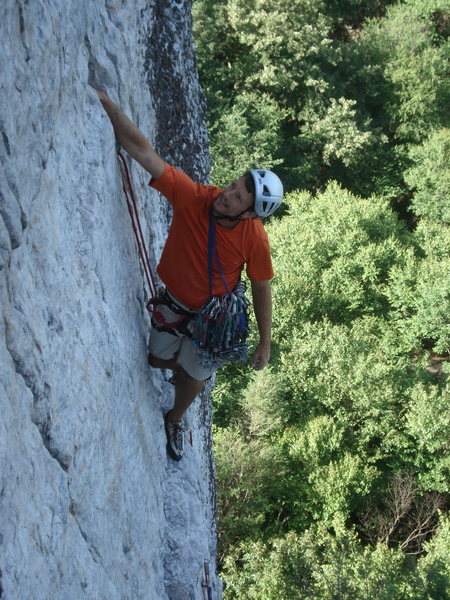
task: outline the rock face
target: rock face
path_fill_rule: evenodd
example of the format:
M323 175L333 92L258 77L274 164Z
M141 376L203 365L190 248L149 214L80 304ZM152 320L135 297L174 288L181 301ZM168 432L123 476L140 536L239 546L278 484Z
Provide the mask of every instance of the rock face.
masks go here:
M210 406L207 397L197 400L187 414L193 440L180 464L172 462L166 455L162 412L171 407L173 391L164 374L148 368L146 352L149 330L144 280L121 187L112 127L88 81L99 81L168 160L203 182L209 170L203 103L195 68L188 0L107 0L98 3L87 0L3 0L0 10L1 53L0 112L0 592L1 600L139 600L199 600L207 597L204 581L204 562L209 560L213 598L220 598L220 584L215 573L214 479L210 434ZM156 265L171 218L167 202L147 186L147 175L134 163L132 173L152 263Z

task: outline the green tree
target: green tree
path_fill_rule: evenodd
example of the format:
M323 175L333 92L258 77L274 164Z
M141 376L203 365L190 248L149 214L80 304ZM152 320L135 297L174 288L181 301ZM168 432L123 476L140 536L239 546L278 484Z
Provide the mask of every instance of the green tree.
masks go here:
M444 126L448 123L448 105L450 98L450 88L447 75L450 47L448 39L449 29L448 21L450 8L447 0L407 0L388 7L385 18L373 21L363 29L362 43L379 57L383 56L384 76L391 85L393 93L385 105L390 129L399 141L420 142L434 129Z
M334 121L345 138L345 159L349 159L352 140L360 145L373 140L370 132L358 130L358 119L345 101L335 106L331 100L330 85L321 68L321 64L335 65L336 59L329 33L332 27L332 19L325 13L325 3L321 1L297 0L293 3L286 0L274 3L264 0L229 0L219 5L211 0L198 0L194 4L194 20L200 69L209 105L209 120L212 152L216 163L226 163L230 153L224 150L222 136L228 137L226 129L231 126L224 115L230 115L234 132L238 128L237 144L241 149L250 148L244 154L255 159L252 142L260 142L254 134L274 145L265 163L276 165L278 161L283 161L282 170L288 189L299 176L304 182L318 177L320 166L312 156L321 156L324 131L320 140L314 137L314 129L326 114L330 130ZM260 103L267 108L260 112L263 118L254 119L255 106ZM331 158L333 144L329 144L327 153ZM347 119L350 124L348 135L345 125ZM255 100L248 103L249 93Z
M212 166L211 179L217 185L224 187L231 181L241 176L246 170L257 167L262 168L272 168L281 163L282 159L276 159L272 154L279 144L279 133L280 125L283 119L283 112L268 94L256 94L256 92L244 92L236 100L230 111L223 113L210 127L210 134L214 142L211 149Z
M246 437L235 428L230 427L226 429L218 429L214 431L215 445L215 455L218 485L219 512L221 525L219 534L220 554L232 544L242 539L255 539L259 536L269 508L270 499L276 497L277 482L273 480L273 470L280 468L280 462L277 456L277 450L259 439Z
M234 174L240 156L245 166L256 166L255 160L263 160L267 166L277 166L288 190L308 187L318 189L331 179L336 179L351 190L367 196L373 193L384 194L392 198L407 198L409 191L403 180L403 172L410 166L409 145L421 143L433 129L448 126L449 85L447 76L449 52L447 0L410 0L400 3L352 1L332 2L305 0L270 2L266 0L227 0L219 4L213 0L195 0L193 13L201 76L208 100L214 175L221 183L224 175ZM254 118L260 104L260 118ZM260 144L261 152L253 146ZM234 136L236 149L232 150Z
M415 351L426 350L449 357L450 347L450 257L439 256L446 248L437 250L437 255L430 254L425 257L419 255L410 249L405 252L404 259L401 264L393 266L386 290L386 295L392 308L393 325L401 335L400 343L411 352ZM444 239L450 240L450 229L446 228L442 235Z
M411 151L411 157L413 161L413 165L405 174L406 181L414 193L412 201L412 211L417 215L445 223L450 225L450 203L449 199L450 181L450 129L442 129L432 133L420 146L413 147Z
M220 541L227 598L275 598L433 600L448 599L448 481L450 315L450 231L448 217L449 0L407 0L399 2L284 0L273 4L265 0L194 0L194 20L202 79L208 99L214 182L222 185L252 166L276 167L288 190L310 187L315 194L295 192L287 196L287 212L268 226L274 260L274 343L271 369L249 378L246 365L228 365L219 373L215 394L215 442L219 490ZM408 218L409 229L397 216Z
M450 598L450 527L450 520L448 516L442 516L439 529L437 533L432 540L425 545L426 553L419 561L418 566L418 570L421 577L428 592L429 596L432 600L449 600Z
M321 526L306 531L300 535L291 532L284 536L274 539L269 545L258 542L244 543L234 549L226 561L223 576L225 584L224 599L255 600L291 600L295 598L310 598L314 600L366 600L371 597L380 600L443 600L448 599L449 581L448 571L441 559L449 557L443 548L449 533L443 529L442 538L437 545L439 549L432 552L427 560L421 558L418 569L414 561L408 561L400 551L386 548L380 544L372 548L361 546L356 535L350 532L338 537L331 535Z
M284 338L303 321L313 321L326 318L335 323L350 322L356 317L368 314L383 315L388 308L384 288L392 266L402 261L404 228L390 208L387 202L376 198L366 200L355 197L335 184L331 184L325 192L315 197L305 193L293 193L286 199L290 216L271 224L269 231L272 242L273 258L276 275L274 294L276 310L274 316L274 322L278 337Z
M443 324L443 312L428 314L416 308L438 306L440 302L431 303L447 279L432 268L433 277L422 281L436 257L441 264L448 259L448 246L440 247L445 237L443 225L421 222L415 232L407 232L385 199L361 200L332 183L325 192L314 197L305 193L288 195L289 213L269 226L276 277L274 281L274 367L248 380L243 366L230 366L220 374L216 396L221 416L217 446L219 479L231 455L238 487L226 480L220 492L229 503L224 513L219 506L219 521L225 529L222 548L249 540L265 540L294 531L300 533L317 523L339 538L351 530L365 542L419 553L436 528L438 511L444 508L448 491L448 389L445 355L429 354L433 347L422 331L433 332L436 342L450 339ZM251 523L239 517L247 508ZM255 480L256 497L248 488ZM433 366L433 359L439 358L439 370ZM234 444L223 443L230 437Z

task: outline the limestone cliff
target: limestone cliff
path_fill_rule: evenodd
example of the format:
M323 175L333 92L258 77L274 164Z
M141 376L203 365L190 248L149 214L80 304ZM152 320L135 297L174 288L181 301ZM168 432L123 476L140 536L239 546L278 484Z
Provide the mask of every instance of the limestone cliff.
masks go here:
M207 597L202 586L204 561L210 561L214 598L220 598L220 584L215 575L214 481L210 439L210 407L207 398L198 399L187 415L193 442L178 465L166 457L162 412L171 406L173 389L162 374L148 368L146 354L150 320L144 308L147 293L122 192L112 128L88 82L90 75L103 83L111 96L152 140L163 157L204 182L209 168L202 96L197 79L191 35L190 0L53 0L2 0L0 11L1 54L0 111L0 594L1 600L138 600L195 600ZM157 262L171 217L166 201L147 187L147 177L138 165L131 168L153 265Z

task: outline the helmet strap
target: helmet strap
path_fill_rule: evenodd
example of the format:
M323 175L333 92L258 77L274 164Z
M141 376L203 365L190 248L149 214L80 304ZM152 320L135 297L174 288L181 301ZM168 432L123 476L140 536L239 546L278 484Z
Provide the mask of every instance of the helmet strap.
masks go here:
M233 222L234 221L242 221L246 219L240 219L241 216L247 212L253 212L254 210L254 205L253 205L241 212L237 215L232 217L232 216L225 215L221 213L217 213L214 217L215 220L225 220ZM253 218L259 218L257 217L259 216L255 217Z
M214 219L217 221L218 220L225 220L233 222L241 221L245 219L240 219L240 218L244 213L248 212L248 208L237 215L233 217L231 216L225 215L221 213L214 215Z

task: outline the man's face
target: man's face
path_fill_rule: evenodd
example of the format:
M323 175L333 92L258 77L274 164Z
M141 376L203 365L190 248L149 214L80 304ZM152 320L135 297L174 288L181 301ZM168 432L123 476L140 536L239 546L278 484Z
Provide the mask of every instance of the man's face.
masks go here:
M220 219L220 215L225 215L229 217L235 217L239 215L241 219L250 218L254 216L253 210L250 210L253 205L253 197L247 190L245 184L245 177L243 176L228 185L214 201L214 212Z

